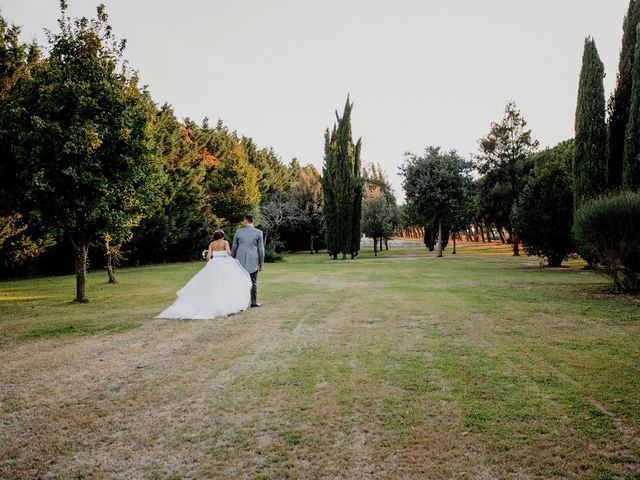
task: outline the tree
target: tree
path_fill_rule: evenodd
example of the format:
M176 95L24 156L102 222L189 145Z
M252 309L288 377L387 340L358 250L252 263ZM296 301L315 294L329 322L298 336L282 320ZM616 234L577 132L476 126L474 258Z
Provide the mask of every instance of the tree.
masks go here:
M361 140L354 144L352 139L351 122L351 113L353 106L348 97L342 117L336 113L337 121L332 131L326 130L325 135L325 154L323 170L324 213L327 235L327 245L329 254L335 258L341 252L343 260L349 253L354 259L359 248L360 238L360 211L361 187L360 173L361 165L360 160ZM357 218L358 224L354 223Z
M0 217L0 265L5 271L9 271L13 268L20 266L26 262L37 258L56 242L54 238L51 234L46 234L37 238L34 238L26 233L28 226L24 221L21 214L16 213L14 214Z
M172 261L185 261L197 258L194 252L201 251L207 235L207 209L210 208L205 181L207 154L203 147L192 138L193 132L188 126L178 121L170 105L165 104L155 114L154 137L157 148L156 153L160 158L163 172L160 188L161 203L157 211L142 220L139 226L135 229L130 246L129 256L135 261L144 263Z
M380 190L385 198L386 204L388 211L388 219L387 226L383 235L379 237L381 243L380 247L382 250L382 241L385 241L385 247L388 251L388 242L401 223L401 215L393 189L387 175L379 164L370 163L363 168L364 191L365 199L376 188Z
M636 190L640 189L640 42L636 42L635 55L633 66L633 77L630 108L625 140L624 149L622 182L625 189ZM640 32L640 24L638 28Z
M12 102L11 92L16 85L30 76L30 71L40 60L40 51L36 44L27 45L20 41L20 28L10 24L0 15L0 106L0 158L0 197L4 200L0 204L0 265L5 273L13 271L27 262L36 259L50 247L56 243L55 234L45 225L39 224L36 218L27 219L23 213L15 211L16 202L10 199L13 188L13 180L9 174L12 170L13 157L11 151L12 121L7 111Z
M511 102L506 105L504 117L501 122L492 124L489 134L480 140L480 154L476 157L479 172L486 177L480 195L486 195L484 203L491 205L496 209L493 213L497 226L507 228L513 244L513 256L519 255L518 239L510 224L510 213L517 198L524 185L533 166L529 157L538 148L538 142L532 138L532 132L527 127L527 123L515 104Z
M324 219L322 214L323 204L323 196L322 179L320 174L315 167L311 165L296 168L293 174L294 178L290 192L290 197L294 207L292 226L301 230L306 234L309 240L309 250L312 255L317 248L317 240L323 232L324 228Z
M354 176L353 211L351 223L352 227L351 234L351 248L350 253L352 259L357 257L360 249L362 233L361 229L362 213L362 205L364 190L364 181L362 177L362 166L360 157L361 149L361 139L354 146L353 154L354 158L353 172Z
M221 157L220 164L214 167L208 175L208 186L211 197L212 212L219 218L222 226L232 227L240 223L245 214L254 210L258 207L261 198L258 183L259 173L256 168L249 163L246 152L239 142L227 153Z
M571 171L575 152L575 144L573 139L563 141L552 147L549 147L530 155L530 159L534 167L538 169L549 163L555 162L559 162L563 164Z
M49 34L50 56L33 68L29 78L19 82L12 91L11 120L14 127L11 138L13 197L20 208L65 231L74 247L76 264L76 302L87 302L85 279L89 244L99 233L112 231L130 223L131 219L144 213L154 201L158 166L153 150L151 134L153 111L146 95L138 89L136 76L128 73L122 62L124 42L115 43L104 7L99 5L96 19L81 18L73 21L66 16L66 3L61 1L60 32Z
M289 191L293 179L290 171L280 160L272 148L259 148L250 137L242 136L241 143L247 153L247 158L250 164L256 168L259 174L258 184L262 201L268 201L274 198L282 197Z
M571 188L571 179L566 166L562 163L555 161L547 164L536 172L528 181L515 205L512 214L512 224L523 244L524 249L527 254L547 259L550 266L558 268L573 250L572 233L573 205L573 196Z
M628 10L624 19L622 44L618 69L616 89L610 99L609 106L609 159L608 168L609 186L616 189L622 185L623 162L625 146L625 136L629 118L631 102L633 79L633 73L635 66L634 61L637 45L637 27L640 22L640 3L636 0L630 0Z
M471 180L471 163L462 158L456 151L444 152L438 147L427 147L423 156L418 156L410 153L406 154L404 163L400 168L407 201L423 219L434 221L438 229L438 257L442 257L442 253L444 246L445 232L448 238L449 228L461 205L463 197L468 193L467 186Z
M260 225L263 229L265 233L265 242L274 250L278 243L281 229L286 225L291 222L295 213L295 205L290 199L278 198L273 198L270 200L260 205Z
M473 221L476 211L475 205L476 195L476 185L470 176L466 175L461 178L462 186L462 192L458 197L453 199L451 211L451 214L448 220L449 231L452 233L453 245L453 249L452 254L456 254L456 235L462 230L468 229Z
M603 80L604 76L604 66L598 54L595 42L592 38L588 37L585 41L578 93L578 98L575 119L575 152L572 170L573 178L574 205L579 206L584 200L599 195L608 188L607 165L607 130L605 120L605 100Z
M378 240L386 236L391 227L391 215L390 206L384 193L380 187L376 186L371 188L367 193L362 203L362 230L365 235L373 239L374 252L374 256L377 256L378 246Z

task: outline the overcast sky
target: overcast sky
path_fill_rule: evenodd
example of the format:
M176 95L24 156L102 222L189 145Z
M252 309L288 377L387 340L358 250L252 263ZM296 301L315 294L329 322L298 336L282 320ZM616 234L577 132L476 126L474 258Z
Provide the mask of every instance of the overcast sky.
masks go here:
M126 56L158 103L171 103L179 117L222 119L232 128L255 139L262 146L272 146L286 163L292 158L321 167L323 151L323 131L334 122L334 109L342 109L348 92L354 102L353 133L363 138L363 161L380 163L387 170L399 194L401 190L397 170L406 151L419 152L428 144L456 149L465 155L477 152L477 140L487 132L491 122L500 119L507 100L516 101L542 145L552 145L573 135L573 121L584 36L594 36L606 69L605 85L608 96L614 85L621 40L621 25L629 0L180 0L105 0L115 34L128 40ZM0 0L2 15L23 28L23 37L44 42L43 28L56 28L59 0ZM90 0L69 0L71 15L93 15L97 2Z

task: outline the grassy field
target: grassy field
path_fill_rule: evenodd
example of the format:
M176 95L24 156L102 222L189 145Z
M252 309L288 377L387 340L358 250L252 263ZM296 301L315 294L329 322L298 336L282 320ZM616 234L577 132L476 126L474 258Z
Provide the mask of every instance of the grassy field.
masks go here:
M248 479L539 478L640 479L640 299L610 294L605 280L575 262L564 269L540 268L536 259L511 257L505 248L462 248L457 255L439 259L419 248L398 248L374 258L366 251L358 261L330 261L325 255L291 255L282 263L268 265L260 279L260 297L266 306L226 318L208 321L153 320L154 316L174 300L174 292L203 265L197 262L120 270L118 286L107 285L104 272L90 274L89 305L72 304L73 278L62 277L0 283L0 478L195 478Z

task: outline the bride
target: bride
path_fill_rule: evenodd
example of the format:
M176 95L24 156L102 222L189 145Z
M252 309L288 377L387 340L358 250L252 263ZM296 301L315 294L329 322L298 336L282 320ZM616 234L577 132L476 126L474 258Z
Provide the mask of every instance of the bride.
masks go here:
M225 234L223 230L216 230L207 252L207 263L182 289L177 292L178 297L174 304L165 310L155 318L170 319L210 319L242 311L248 307L250 300L251 281L250 276L237 260L232 257L229 244L224 238Z

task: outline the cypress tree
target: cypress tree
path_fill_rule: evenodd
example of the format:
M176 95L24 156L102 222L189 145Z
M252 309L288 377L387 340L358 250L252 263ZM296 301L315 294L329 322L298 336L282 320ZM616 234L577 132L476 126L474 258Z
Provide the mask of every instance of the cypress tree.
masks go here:
M364 187L364 180L362 177L362 168L360 155L361 149L361 139L359 139L354 148L354 174L355 184L354 195L352 228L351 239L351 254L352 258L355 258L360 250L361 236L362 203Z
M336 113L337 121L331 133L327 130L325 134L325 158L323 170L324 210L326 226L327 243L329 254L336 258L338 253L342 254L343 259L350 253L354 258L358 251L354 249L353 237L356 232L360 238L360 206L357 213L358 227L354 225L354 209L357 197L361 199L362 192L358 193L358 184L360 176L360 140L357 144L353 144L351 128L351 112L353 106L347 98L342 118Z
M328 253L335 259L339 251L338 246L336 220L337 210L336 195L334 190L336 174L335 138L336 132L336 127L334 126L333 131L326 130L325 135L325 150L323 172L322 180L324 200L323 205L323 213L325 220L326 241Z
M636 42L635 55L633 70L633 77L631 99L631 104L629 114L629 119L626 131L623 164L623 184L624 188L635 190L640 189L640 42ZM640 24L637 29L640 33Z
M574 202L577 207L586 199L604 192L607 188L608 183L607 172L607 130L605 120L605 98L603 81L604 75L604 66L599 56L595 42L592 37L588 37L585 42L582 67L580 78L575 123L575 152L573 162Z
M609 160L609 184L613 187L620 187L622 183L622 175L625 144L625 133L629 120L635 52L637 40L637 26L640 21L640 0L630 0L628 10L624 20L622 45L618 69L617 84L610 101L609 138L610 155Z

